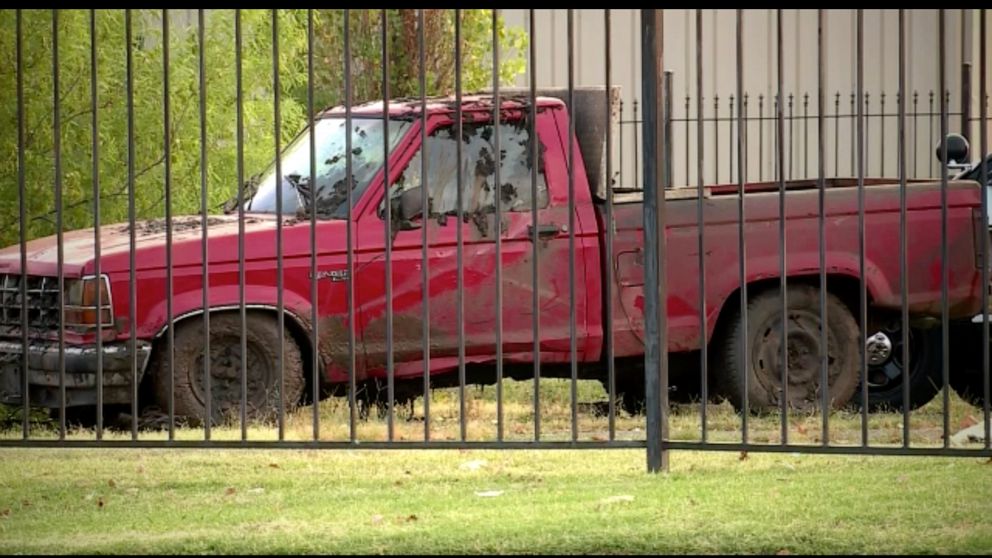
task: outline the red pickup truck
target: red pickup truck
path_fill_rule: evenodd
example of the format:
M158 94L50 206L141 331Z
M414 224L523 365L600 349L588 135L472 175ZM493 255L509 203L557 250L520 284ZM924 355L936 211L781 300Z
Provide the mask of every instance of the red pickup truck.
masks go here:
M526 97L507 95L500 104L500 186L496 188L492 96L476 95L462 98L462 138L456 138L454 98L431 99L422 114L419 101L393 101L388 107L389 179L391 185L393 353L398 400L416 394L423 374L422 327L429 328L432 384L457 385L459 358L456 245L463 238L464 352L471 382L490 382L496 355L495 269L502 269L502 354L506 377L529 377L533 363L532 298L536 289L539 302L541 375L570 377L570 233L574 234L575 336L580 377L606 380L604 325L612 323L619 389L631 410L643 396L644 263L641 190L615 187L613 223L605 222L602 122L577 102L573 213L569 216L568 144L570 111L559 95L538 97L535 129L540 145L536 201L532 197L530 111ZM317 351L324 394L348 384L348 238L354 253L355 377L371 394L387 374L383 145L386 140L381 102L353 107L350 131L342 108L327 109L281 156L281 178L272 167L255 182L244 207L245 285L249 403L259 410L270 404L278 381L277 219L282 219L285 402L292 408L310 393L312 351ZM161 220L137 223L135 343L129 345L129 228L120 224L101 227L101 277L94 277L94 231L73 231L64 235L66 404L95 405L96 291L102 289L104 403L130 402L130 348L136 349L142 392L164 408L168 390L165 231ZM201 217L181 217L173 222L175 408L177 415L200 417L204 413L202 312L209 310L213 407L218 413L240 404L239 223L236 211L209 218L209 309L202 306ZM18 245L0 253L0 394L10 404L21 401L20 353L28 350L31 404L58 407L56 240L51 237L28 242L27 270L21 270ZM746 185L747 342L752 410L779 406L779 194L775 182ZM858 193L853 179L830 179L825 194L829 391L835 407L847 404L860 384ZM787 183L786 216L789 323L789 405L801 409L817 405L819 385L819 194L815 180ZM740 405L740 295L737 184L711 185L704 193L707 346L712 353L711 392ZM669 347L674 385L693 383L701 347L695 190L671 190L666 212ZM899 186L890 182L868 179L865 194L866 270L872 367L885 373L897 354L894 335L883 344L873 333L899 312ZM941 316L940 183L924 182L908 187L909 309L916 325ZM951 181L947 193L948 214L949 314L968 319L980 310L980 263L975 238L985 230L979 215L981 190L974 181ZM316 212L318 347L311 345L310 211ZM31 344L22 346L18 289L24 271L28 281ZM430 321L423 323L421 226L428 237ZM421 124L426 119L430 208L421 209ZM348 221L345 137L351 135L353 214ZM502 261L495 259L495 195L501 199ZM315 134L317 158L315 185L310 184L309 133ZM458 219L457 142L462 148L462 214ZM606 254L606 227L614 227L613 252ZM535 242L540 284L531 280ZM886 391L873 382L873 401L884 401ZM612 265L614 286L605 284L604 264ZM612 316L604 316L605 297L612 292ZM275 196L282 196L283 216L276 215ZM310 189L316 188L317 207L309 207Z

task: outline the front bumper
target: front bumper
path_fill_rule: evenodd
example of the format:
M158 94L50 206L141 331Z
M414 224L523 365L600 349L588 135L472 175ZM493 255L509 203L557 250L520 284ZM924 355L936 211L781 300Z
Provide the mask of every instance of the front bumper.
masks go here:
M27 351L27 362L29 398L30 405L51 408L60 408L60 373L58 344L46 343L42 344L29 344ZM97 346L64 346L64 382L66 397L65 406L95 405L97 401ZM132 387L131 342L121 343L107 343L102 346L103 364L103 400L105 404L122 404L131 402ZM21 405L24 386L23 365L24 345L18 341L0 341L0 403ZM137 359L136 382L140 382L151 352L151 346L149 342L138 340L134 347Z

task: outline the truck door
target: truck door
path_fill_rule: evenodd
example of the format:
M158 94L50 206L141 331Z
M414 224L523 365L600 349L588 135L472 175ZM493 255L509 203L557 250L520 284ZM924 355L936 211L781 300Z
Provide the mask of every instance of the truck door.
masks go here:
M466 362L492 362L496 353L496 232L495 195L501 196L502 341L505 361L525 362L533 360L533 254L536 241L540 270L538 276L542 361L568 361L570 352L568 265L567 199L556 199L548 193L548 176L565 172L560 161L551 169L540 163L537 182L537 230L533 228L530 133L521 116L506 116L500 126L500 187L495 185L495 133L487 112L477 112L464 120L461 147L461 181L463 220L458 219L458 147L455 126L449 117L436 117L430 125L427 143L408 152L389 192L394 199L404 191L421 187L422 160L426 152L430 207L426 214L396 231L393 240L393 346L396 377L419 375L422 371L423 297L423 234L426 227L429 296L431 369L439 372L457 367L459 350L458 309L458 234L462 238L463 324ZM385 362L384 236L362 235L362 251L370 255L357 284L366 356L372 369ZM586 308L581 266L576 277L576 339L584 340ZM556 145L554 121L538 118L538 136L545 145ZM384 230L381 196L364 220L376 230Z

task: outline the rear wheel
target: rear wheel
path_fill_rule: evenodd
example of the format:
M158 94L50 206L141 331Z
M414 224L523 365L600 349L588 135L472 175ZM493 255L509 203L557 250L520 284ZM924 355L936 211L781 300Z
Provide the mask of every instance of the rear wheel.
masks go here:
M279 407L280 378L278 366L279 350L279 331L277 318L268 314L250 313L245 333L247 354L244 368L247 375L246 418L250 420L270 420L277 416ZM210 316L210 392L212 423L217 424L226 418L240 417L242 386L241 322L239 314L222 313ZM195 318L179 324L175 332L174 399L175 416L200 424L206 416L207 389L204 374L203 321ZM301 352L289 332L285 330L283 338L283 405L287 413L300 402L304 387ZM167 355L168 343L160 343L155 360L155 399L161 410L167 412L170 386L170 374Z
M744 408L744 376L741 367L741 356L747 363L747 396L749 409L753 412L775 411L781 408L782 389L781 334L781 301L778 289L769 289L752 296L747 305L746 347L742 342L742 321L739 307L733 308L730 318L715 345L715 387L718 394L728 399L738 411ZM820 290L808 285L789 285L787 293L788 304L787 319L788 408L804 411L821 408L821 348L820 331L822 323L819 306ZM859 383L859 328L850 311L835 295L827 292L827 337L828 383L830 404L835 408L843 406L852 397Z

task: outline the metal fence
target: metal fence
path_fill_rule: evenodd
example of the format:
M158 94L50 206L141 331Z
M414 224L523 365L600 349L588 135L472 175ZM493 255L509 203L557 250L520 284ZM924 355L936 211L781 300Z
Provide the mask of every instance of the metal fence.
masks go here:
M712 155L704 180L717 184L735 182L734 147L736 143L735 95L699 99L705 106L700 129L694 115L696 100L688 95L680 98L679 113L671 116L673 132L683 144L683 160L675 162L673 187L692 186L695 182L694 134L703 129L703 145ZM816 107L815 95L787 93L784 111L784 138L787 180L816 177ZM940 163L931 154L939 139L939 102L933 90L923 92L913 90L906 116L910 178L938 178ZM867 90L864 94L865 164L869 176L887 177L895 171L898 155L885 140L895 137L900 116L892 107L898 104L898 92L894 97L884 92L873 97ZM778 98L744 92L742 107L746 136L753 136L748 148L755 150L758 165L745 165L745 180L777 180L775 158L777 137L775 131ZM857 175L856 144L858 112L855 108L857 94L834 92L827 104L827 165L829 176L853 176ZM639 99L635 97L629 102L620 101L619 168L630 166L635 170L633 179L625 182L622 173L618 176L620 184L641 185L641 175L637 159L642 138ZM949 111L947 115L954 130L967 135L966 118L972 126L978 123L979 117L967 117L962 111ZM950 104L952 94L948 90L946 101Z
M16 102L10 181L16 183L18 244L0 252L0 393L21 426L0 432L0 447L365 448L645 448L649 471L666 469L670 450L989 456L989 268L986 11L979 13L979 165L964 165L951 140L943 142L939 167L906 155L949 135L949 119L973 120L930 92L906 92L905 10L899 10L899 80L891 97L827 91L822 9L817 44L819 89L800 95L783 91L782 10L777 10L777 94L755 98L743 92L746 50L741 9L736 16L736 94L724 100L685 97L680 117L664 71L662 10L641 10L642 92L629 113L611 85L610 10L604 10L604 88L575 87L573 10L567 10L568 83L562 88L539 88L534 77L542 58L533 36L522 56L532 77L525 91L505 87L499 11L453 10L232 12L230 26L214 35L201 9L193 33L174 38L167 9L156 22L124 12L44 13L49 30L26 33L24 10L5 10ZM981 417L982 443L952 446L952 388ZM160 164L143 165L150 112L162 137ZM450 39L451 87L443 82L430 40ZM151 169L162 171L151 201L163 219L147 219L139 205ZM702 12L696 9L696 91L703 91ZM938 20L940 91L947 91L944 13ZM614 151L637 158L634 180L617 175ZM864 92L863 24L858 10L857 90ZM878 129L878 178L869 178L869 133ZM239 185L221 214L214 210L225 177ZM35 213L54 217L53 236L36 239ZM773 173L746 168L750 148L773 163ZM63 166L78 164L80 137L88 148L89 177ZM317 82L336 89L337 106L321 109ZM161 64L154 96L145 83L153 50ZM673 143L685 141L684 175L674 176ZM225 88L212 61L232 63L233 87ZM64 107L85 82L91 86L85 106ZM341 42L319 52L317 35L328 28ZM88 211L81 231L66 231L65 217ZM127 222L109 225L101 219L119 203ZM472 384L496 386L493 398L468 392ZM265 172L255 176L249 158L273 160ZM55 422L36 424L32 408L49 411ZM914 420L933 432L914 444ZM307 124L299 136L285 126L294 116ZM40 167L51 170L51 185L33 181ZM65 53L88 39L88 58ZM123 167L108 169L105 160L118 150ZM271 91L271 107L261 108L258 90ZM42 117L50 145L31 127ZM466 88L488 74L482 94ZM194 216L178 216L173 207L193 207ZM617 145L633 125L633 145ZM887 153L897 153L897 168L886 168ZM54 210L34 203L51 194ZM371 103L354 95L374 90Z

